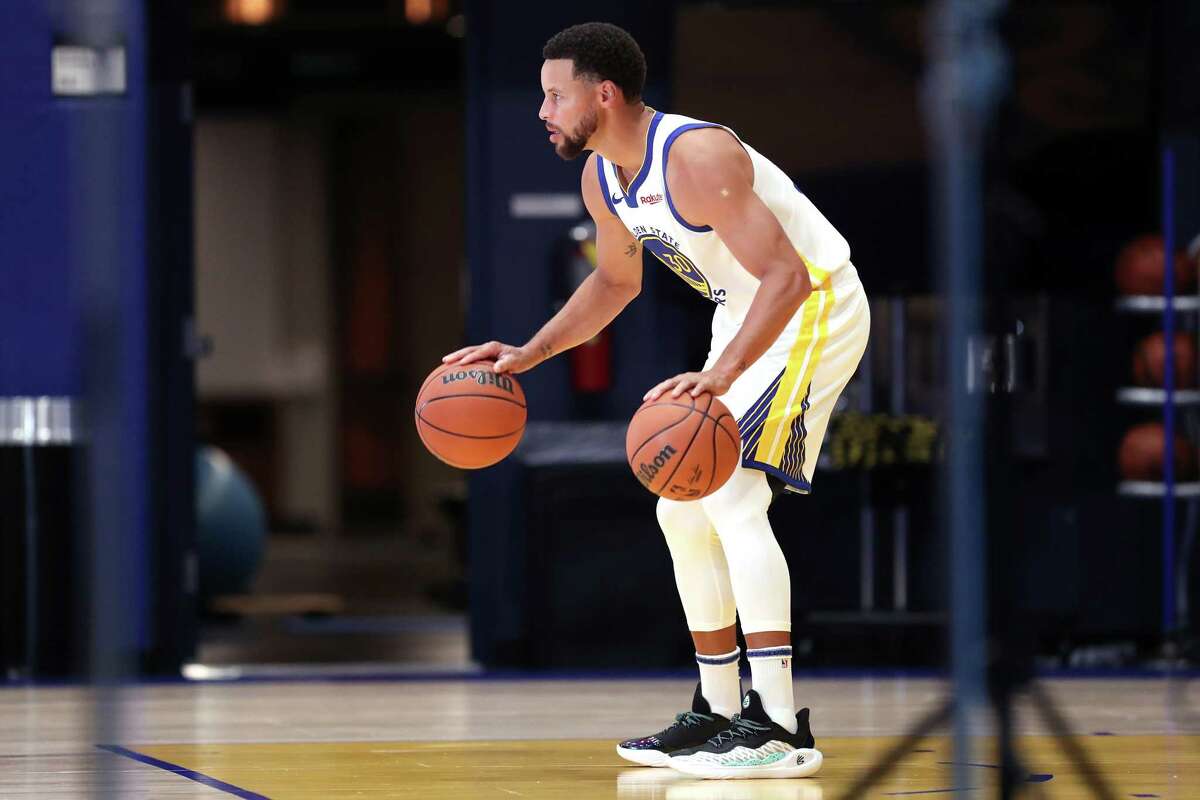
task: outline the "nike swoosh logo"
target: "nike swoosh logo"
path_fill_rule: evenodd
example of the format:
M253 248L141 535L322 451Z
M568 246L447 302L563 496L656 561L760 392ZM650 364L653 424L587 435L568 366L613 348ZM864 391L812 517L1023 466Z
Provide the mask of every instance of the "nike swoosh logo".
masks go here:
M611 201L615 204L620 203L625 201L625 197L614 193L611 196Z

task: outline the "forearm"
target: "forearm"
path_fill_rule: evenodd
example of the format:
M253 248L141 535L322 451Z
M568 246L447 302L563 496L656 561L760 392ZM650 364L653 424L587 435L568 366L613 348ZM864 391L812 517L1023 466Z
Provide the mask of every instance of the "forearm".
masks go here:
M777 270L763 276L741 328L714 364L713 369L722 372L732 380L744 373L749 366L759 359L778 338L801 305L805 302L811 292L810 284L803 276L787 270Z
M561 310L538 331L524 347L543 361L591 339L613 320L638 293L637 288L605 281L601 273L593 271L578 287Z

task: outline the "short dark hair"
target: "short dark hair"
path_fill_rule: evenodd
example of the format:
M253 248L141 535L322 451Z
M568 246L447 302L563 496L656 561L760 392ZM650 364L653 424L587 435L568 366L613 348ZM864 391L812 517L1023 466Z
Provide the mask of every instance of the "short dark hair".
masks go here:
M571 59L573 63L573 76L597 82L608 79L621 89L628 103L641 98L646 76L646 63L644 55L634 38L625 30L615 25L601 22L589 22L568 27L551 37L543 48L543 59Z

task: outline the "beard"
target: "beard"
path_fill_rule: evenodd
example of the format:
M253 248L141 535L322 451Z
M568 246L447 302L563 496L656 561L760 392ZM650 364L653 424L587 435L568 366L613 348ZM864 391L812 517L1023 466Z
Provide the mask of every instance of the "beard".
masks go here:
M564 160L573 160L583 153L587 148L587 143L598 127L598 112L593 108L581 121L579 125L571 135L559 129L558 133L562 136L562 141L555 146L555 153Z

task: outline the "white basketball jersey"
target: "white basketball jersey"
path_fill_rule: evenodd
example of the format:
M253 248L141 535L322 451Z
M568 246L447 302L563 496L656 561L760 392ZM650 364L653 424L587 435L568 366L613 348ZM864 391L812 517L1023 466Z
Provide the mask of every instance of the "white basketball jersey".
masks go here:
M597 155L596 161L601 189L608 205L643 246L700 293L717 304L716 317L724 322L741 323L760 283L735 258L711 227L691 224L677 212L666 183L667 165L671 146L680 134L698 128L723 126L678 115L656 112L648 129L646 149L641 169L624 192L614 165ZM775 215L808 268L814 286L848 266L851 252L848 243L779 167L742 142L754 168L754 191Z

